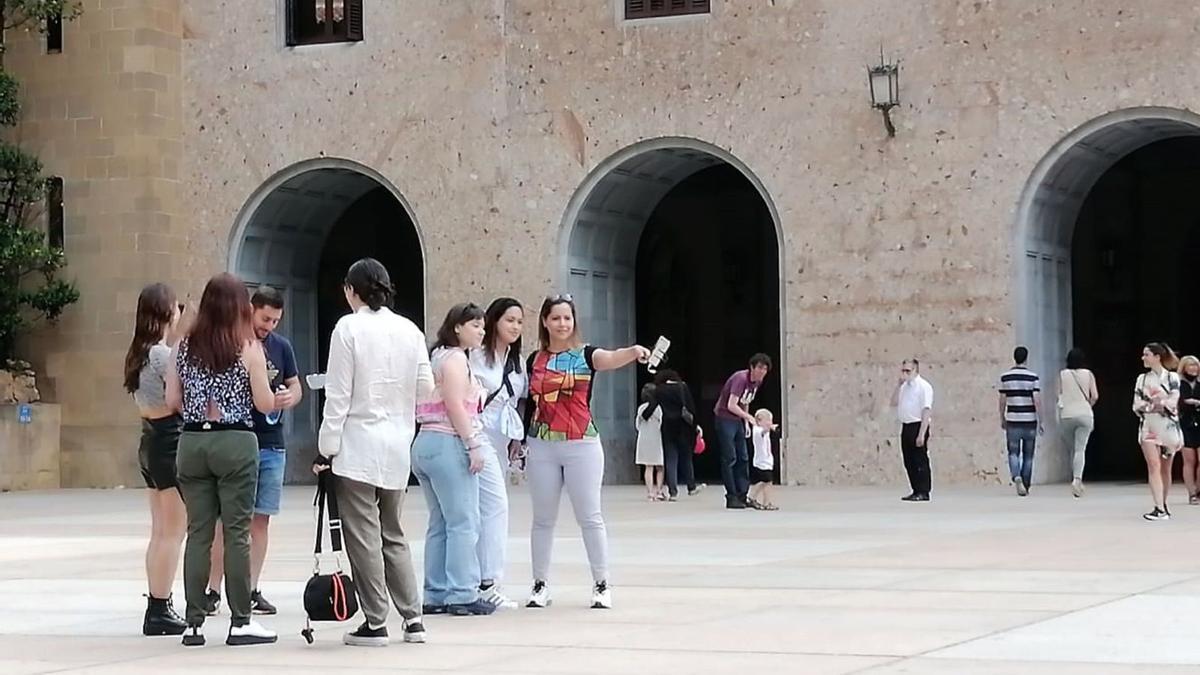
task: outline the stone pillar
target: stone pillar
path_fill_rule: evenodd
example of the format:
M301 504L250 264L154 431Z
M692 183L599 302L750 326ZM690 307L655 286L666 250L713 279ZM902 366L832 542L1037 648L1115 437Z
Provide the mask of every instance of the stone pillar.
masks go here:
M44 39L35 32L9 31L5 65L20 81L25 113L16 138L44 161L46 174L64 178L66 277L80 280L81 301L67 311L58 324L28 337L17 349L36 365L45 398L62 405L62 482L64 487L137 485L136 410L122 388L122 361L131 335L138 291L149 281L165 281L179 289L187 243L180 206L179 166L182 152L182 21L180 0L84 0L82 17L64 27L63 53L45 54Z

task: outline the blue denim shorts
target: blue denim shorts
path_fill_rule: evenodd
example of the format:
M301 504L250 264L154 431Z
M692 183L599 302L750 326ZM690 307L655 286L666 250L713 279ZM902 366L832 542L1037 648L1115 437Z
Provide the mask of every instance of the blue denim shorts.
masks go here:
M254 509L254 514L269 515L277 515L280 511L286 463L286 452L284 448L273 448L265 447L259 449L259 468L257 488Z

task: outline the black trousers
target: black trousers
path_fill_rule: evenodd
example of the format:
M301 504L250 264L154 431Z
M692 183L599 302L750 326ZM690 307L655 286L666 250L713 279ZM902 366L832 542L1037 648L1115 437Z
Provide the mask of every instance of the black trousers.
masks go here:
M901 446L904 464L909 480L912 492L919 495L929 495L931 488L931 475L928 449L929 433L927 429L923 445L918 448L917 441L921 423L903 423L901 434Z
M681 482L690 491L695 489L696 483L694 476L693 458L695 442L682 433L670 433L664 428L663 435L664 458L665 468L665 478L670 496L677 496L679 486Z

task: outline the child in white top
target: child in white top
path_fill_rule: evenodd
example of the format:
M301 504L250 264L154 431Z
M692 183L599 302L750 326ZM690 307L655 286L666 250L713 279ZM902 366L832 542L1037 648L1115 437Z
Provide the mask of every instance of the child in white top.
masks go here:
M754 450L751 475L750 505L760 510L778 510L771 500L771 487L773 480L774 459L770 434L778 428L773 421L772 411L760 408L755 414L756 423L751 430L752 443Z
M656 404L649 415L645 414L653 403L655 385L646 383L641 392L642 403L635 416L635 424L637 432L636 451L636 463L644 467L644 477L647 493L647 499L651 501L663 501L666 497L663 489L664 469L664 454L661 429L662 411Z

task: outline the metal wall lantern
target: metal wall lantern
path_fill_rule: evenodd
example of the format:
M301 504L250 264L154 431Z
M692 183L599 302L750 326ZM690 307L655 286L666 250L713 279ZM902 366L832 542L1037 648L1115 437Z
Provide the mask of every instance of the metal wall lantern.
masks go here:
M881 46L880 51L880 63L875 66L868 66L868 77L872 107L882 112L885 128L889 137L895 137L895 128L890 117L890 110L898 106L900 102L899 93L899 62L889 63L885 61L883 50Z

